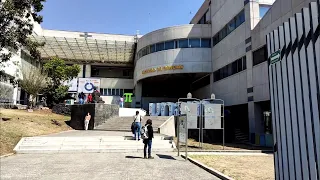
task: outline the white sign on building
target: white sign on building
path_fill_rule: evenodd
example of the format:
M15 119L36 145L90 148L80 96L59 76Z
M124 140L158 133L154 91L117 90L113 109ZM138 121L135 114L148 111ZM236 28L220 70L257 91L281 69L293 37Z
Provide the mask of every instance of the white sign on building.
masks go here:
M67 81L63 84L66 85L70 86L69 87L68 91L71 92L77 92L78 88L78 80L79 79L75 78L70 81Z
M95 86L99 91L100 87L100 79L88 78L79 78L78 92L81 93L79 92L88 93L93 93L94 89Z

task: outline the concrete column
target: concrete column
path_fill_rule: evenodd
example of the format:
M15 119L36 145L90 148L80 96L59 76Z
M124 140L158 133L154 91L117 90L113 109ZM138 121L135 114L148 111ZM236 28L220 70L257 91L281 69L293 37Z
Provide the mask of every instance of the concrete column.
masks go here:
M248 110L249 126L249 136L250 142L254 142L254 139L252 139L251 134L254 133L255 133L255 122L254 107L254 102L248 102Z
M82 78L83 76L83 65L81 64L79 64L80 68L79 75L78 73L78 78Z
M13 101L13 104L16 105L17 104L18 94L18 87L16 86L13 90L13 99L12 97Z
M85 77L88 78L86 77L91 77L91 66L92 65L89 64L85 65Z
M142 107L142 103L141 105L142 101L142 82L140 81L139 83L138 81L135 87L135 91L134 95L135 93L135 97L136 105L134 106L138 107ZM139 104L140 102L140 106Z

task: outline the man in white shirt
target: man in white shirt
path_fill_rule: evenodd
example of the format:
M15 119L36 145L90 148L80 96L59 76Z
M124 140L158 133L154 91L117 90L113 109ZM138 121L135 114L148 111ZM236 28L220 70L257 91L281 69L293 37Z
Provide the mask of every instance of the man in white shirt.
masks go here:
M85 117L84 124L86 132L88 130L88 126L91 118L91 116L89 112L88 113Z
M140 140L140 136L141 126L142 117L139 113L139 111L136 111L136 115L134 117L135 126L134 130L135 128L134 137L136 141L138 138L138 142Z

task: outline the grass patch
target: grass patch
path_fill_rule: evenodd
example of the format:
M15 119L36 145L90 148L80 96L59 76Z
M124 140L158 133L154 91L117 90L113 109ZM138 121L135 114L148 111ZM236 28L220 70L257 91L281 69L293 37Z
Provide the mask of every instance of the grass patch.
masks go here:
M273 155L268 155L264 156L254 155L253 156L249 155L191 155L190 157L228 176L235 179L240 180L274 180L274 168Z
M68 130L72 129L64 122L70 120L71 117L59 115L53 113L49 110L36 110L33 112L29 112L26 110L2 109L0 109L0 155L2 155L13 152L13 149L22 137L28 137L33 136L44 135ZM5 121L1 120L3 118L10 118L10 120ZM55 122L53 124L52 120ZM60 126L56 124L62 125Z

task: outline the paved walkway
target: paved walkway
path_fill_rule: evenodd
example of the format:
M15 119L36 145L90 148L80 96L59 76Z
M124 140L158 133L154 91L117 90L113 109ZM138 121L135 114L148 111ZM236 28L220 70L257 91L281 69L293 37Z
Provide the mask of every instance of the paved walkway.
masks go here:
M219 179L204 170L176 156L176 153L160 153L154 154L155 159L151 160L141 159L142 155L135 153L126 154L124 153L90 153L86 154L20 154L0 159L0 174L1 180L11 179L12 180L33 180L37 180L41 179L46 180L66 180L85 179L96 180L104 179L113 180L134 180L139 179L144 180L148 180L152 179L157 180L164 180L168 179L173 180L185 180L189 179L206 180L216 180Z
M111 131L107 131L91 130L86 131L82 130L71 130L69 131L65 131L63 132L46 135L41 136L44 137L82 137L99 136L128 136L130 137L134 135L130 132ZM154 135L157 136L161 136L163 135L157 134Z

